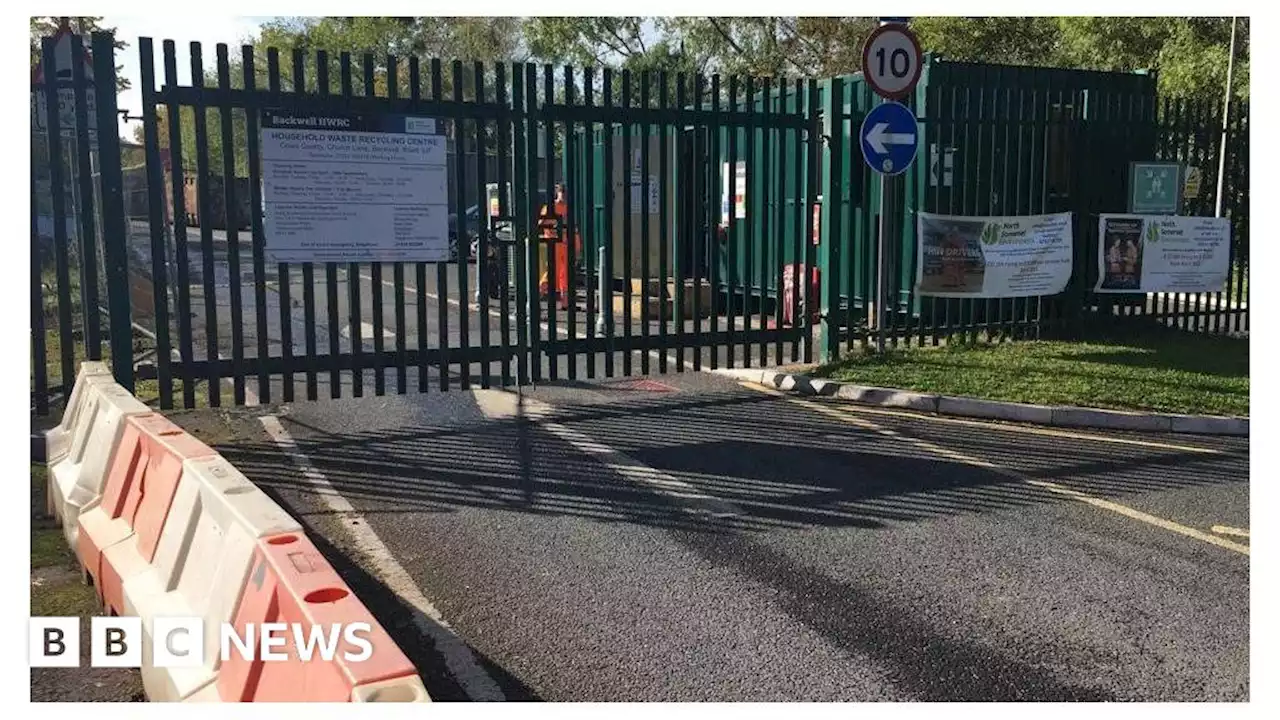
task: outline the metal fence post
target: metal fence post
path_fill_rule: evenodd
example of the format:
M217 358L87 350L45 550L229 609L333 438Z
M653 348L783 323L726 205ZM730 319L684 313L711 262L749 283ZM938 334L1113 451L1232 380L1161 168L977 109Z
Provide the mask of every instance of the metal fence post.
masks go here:
M94 33L92 42L96 96L102 194L102 228L108 299L110 340L113 374L117 382L131 392L135 390L132 350L132 321L129 292L127 238L124 216L121 159L117 126L116 75L112 33Z
M608 284L606 276L606 249L602 243L598 250L598 270L597 274L598 282L597 290L599 307L604 308L607 302L611 304L608 291ZM611 339L613 331L612 320L612 313L600 312L596 318L596 335L605 336Z
M818 342L820 364L831 362L838 357L839 335L840 281L843 244L839 224L845 179L842 166L843 152L843 79L831 78L822 108L827 161L822 168L821 235L818 256L818 267L821 286L819 335Z

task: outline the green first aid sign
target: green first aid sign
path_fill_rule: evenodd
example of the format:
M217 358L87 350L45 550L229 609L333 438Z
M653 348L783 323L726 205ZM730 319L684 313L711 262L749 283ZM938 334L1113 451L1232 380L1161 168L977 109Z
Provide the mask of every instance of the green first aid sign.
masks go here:
M1183 185L1180 163L1148 161L1130 163L1130 186L1128 211L1133 214L1158 215L1175 215L1180 211Z

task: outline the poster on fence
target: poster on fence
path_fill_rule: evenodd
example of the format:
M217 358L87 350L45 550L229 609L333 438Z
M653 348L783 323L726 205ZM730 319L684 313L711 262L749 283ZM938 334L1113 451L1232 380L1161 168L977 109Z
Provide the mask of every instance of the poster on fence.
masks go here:
M730 190L729 163L722 163L722 181L721 226L729 225L731 200L732 198L733 215L734 219L744 219L746 215L746 162L739 161L735 165L735 176L732 187L732 194Z
M916 292L922 295L958 298L992 298L1036 296L1057 294L1065 288L1072 271L1072 217L1070 213L1008 217L976 217L939 215L919 212L918 227Z
M414 116L335 113L320 114L264 109L261 124L262 173L266 251L273 262L436 262L449 260L446 140L433 119Z
M1143 292L1218 292L1223 289L1229 269L1230 227L1226 218L1102 214L1099 220L1099 278L1095 291L1107 293Z

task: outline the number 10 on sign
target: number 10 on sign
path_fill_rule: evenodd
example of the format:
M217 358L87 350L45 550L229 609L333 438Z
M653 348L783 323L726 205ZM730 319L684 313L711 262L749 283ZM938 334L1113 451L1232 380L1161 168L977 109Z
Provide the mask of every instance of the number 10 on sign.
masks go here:
M865 80L878 95L888 99L898 99L910 93L919 80L922 69L922 52L918 41L912 32L903 25L891 24L883 26L872 32L864 45L862 66Z

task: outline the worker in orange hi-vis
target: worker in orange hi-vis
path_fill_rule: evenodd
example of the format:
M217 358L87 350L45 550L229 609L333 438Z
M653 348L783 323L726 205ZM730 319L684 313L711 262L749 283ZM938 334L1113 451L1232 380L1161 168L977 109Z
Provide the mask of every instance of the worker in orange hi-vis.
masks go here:
M563 227L568 221L568 213L563 184L555 184L555 214L549 212L546 205L542 206L539 215L539 225L543 243L552 244L554 248L555 272L555 286L554 293L561 309L567 309L570 301L568 278L572 270L569 266L568 243L562 240L557 231L556 220L558 216ZM549 287L548 270L544 264L539 283L539 294L545 297L553 292ZM576 255L581 256L582 246L580 235L574 233L573 238ZM566 225L565 234L569 233Z

